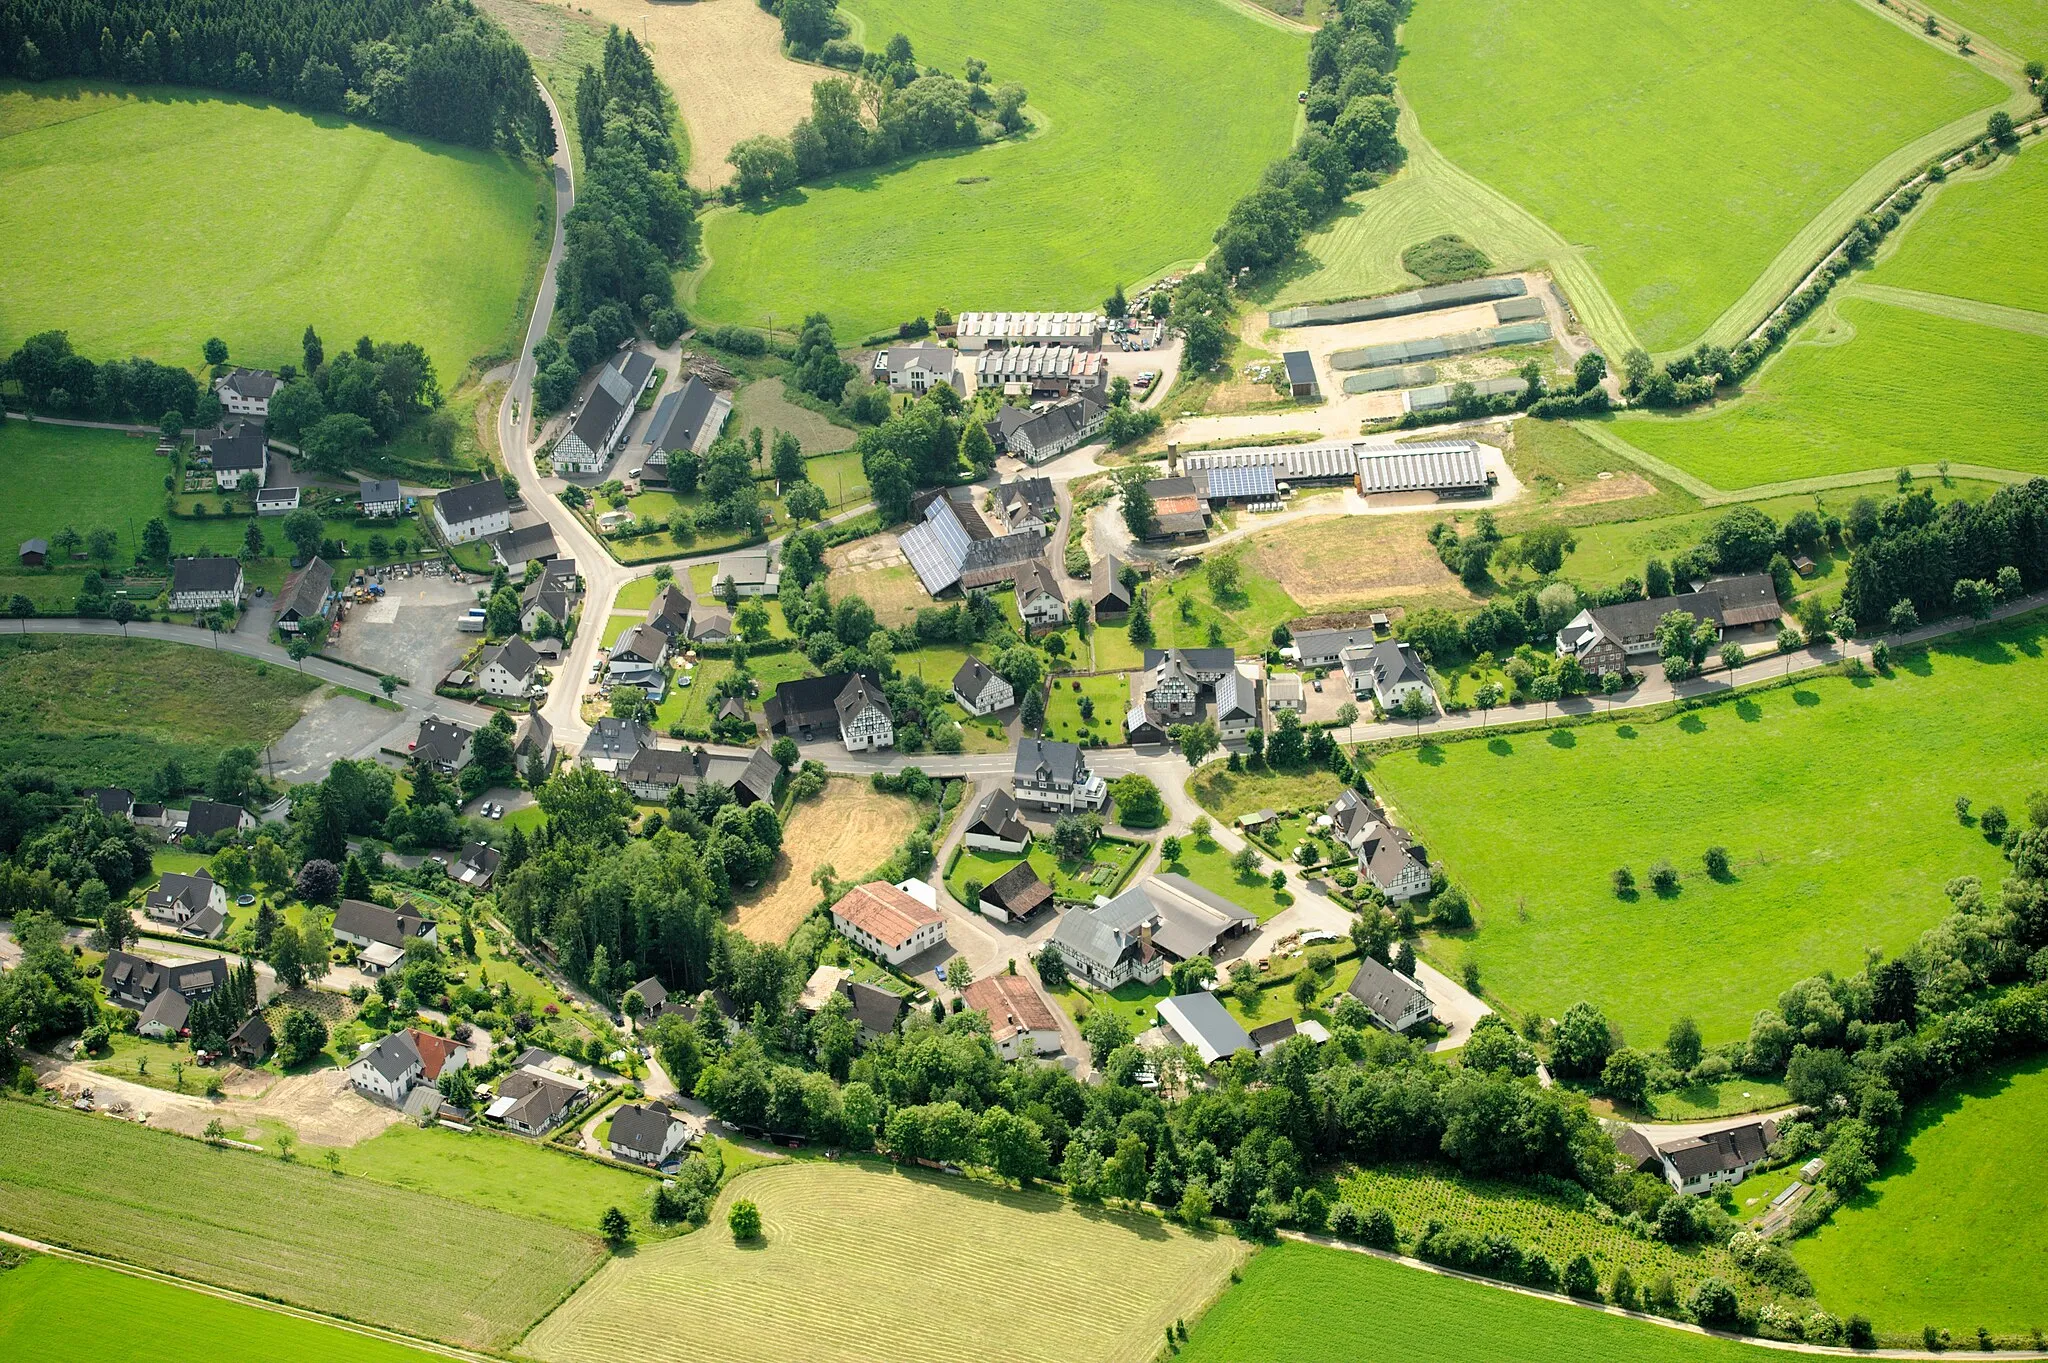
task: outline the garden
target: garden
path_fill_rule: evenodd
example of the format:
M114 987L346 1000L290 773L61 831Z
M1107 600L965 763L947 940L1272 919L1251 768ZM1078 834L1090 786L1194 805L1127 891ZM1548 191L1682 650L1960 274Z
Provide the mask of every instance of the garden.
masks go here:
M1043 735L1050 740L1080 743L1083 747L1124 745L1125 739L1124 721L1131 705L1130 681L1124 673L1113 673L1085 677L1055 676L1049 684Z
M1097 896L1115 897L1149 850L1149 843L1100 835L1084 857L1067 856L1044 840L1035 841L1026 856L973 848L959 847L945 874L948 891L961 903L973 908L979 892L969 893L969 882L984 888L1027 858L1041 880L1052 886L1056 899L1070 903L1092 904Z

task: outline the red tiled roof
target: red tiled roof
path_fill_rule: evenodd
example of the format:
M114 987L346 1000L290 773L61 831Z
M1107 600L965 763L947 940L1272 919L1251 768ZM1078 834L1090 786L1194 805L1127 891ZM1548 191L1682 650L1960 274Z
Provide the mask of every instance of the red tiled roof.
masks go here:
M853 888L833 906L832 913L892 949L907 943L921 927L942 921L940 915L889 883L873 882Z
M999 974L971 983L961 994L966 1006L988 1015L994 1037L999 1043L1022 1031L1050 1031L1058 1029L1051 1007L1030 980L1020 975Z

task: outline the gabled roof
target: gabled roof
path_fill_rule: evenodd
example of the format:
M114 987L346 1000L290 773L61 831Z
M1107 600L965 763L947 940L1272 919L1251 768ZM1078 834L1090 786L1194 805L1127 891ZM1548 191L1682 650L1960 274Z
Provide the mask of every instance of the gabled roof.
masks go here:
M613 663L636 659L650 665L658 664L667 654L670 640L667 635L643 622L632 625L618 635L611 647L610 658Z
M1025 917L1043 907L1053 899L1053 888L1041 879L1029 861L1025 859L982 889L980 899L1003 909L1014 917Z
M886 1035L894 1030L908 1003L904 996L878 986L848 978L840 983L839 990L849 1001L853 1016L864 1031L877 1036Z
M838 721L838 701L854 677L852 673L837 673L819 677L802 678L780 683L763 707L771 726L816 727ZM870 673L864 676L870 687L879 694L882 683L877 675Z
M656 735L643 721L603 716L593 726L580 751L582 760L605 759L627 761L642 748L656 745Z
M1057 579L1043 557L1037 557L1023 564L1014 580L1015 597L1021 608L1035 596L1041 594L1050 596L1054 602L1064 604L1065 598Z
M1091 589L1094 606L1098 610L1128 610L1131 604L1131 593L1119 579L1123 564L1113 556L1106 555L1094 564L1091 570Z
M525 639L516 635L494 649L486 651L479 659L478 670L482 670L495 662L517 680L528 680L541 665L539 656Z
M873 684L861 674L853 674L834 702L841 726L852 723L871 707L879 710L884 717L893 720L893 712L880 686Z
M225 389L251 400L268 400L280 385L278 376L271 372L237 367L215 381L216 390Z
M1346 992L1367 1006L1390 1029L1398 1024L1417 998L1427 1001L1427 994L1414 980L1371 957L1363 957L1360 962L1359 971Z
M1427 669L1414 647L1404 641L1382 640L1373 645L1369 660L1376 686L1387 688L1416 683L1428 685Z
M1157 1006L1160 1017L1182 1039L1195 1047L1206 1065L1241 1051L1255 1049L1242 1024L1231 1016L1214 994L1203 990L1191 994L1177 995L1161 1000Z
M98 788L87 792L101 813L111 816L127 817L132 811L135 803L132 792L123 788L110 786Z
M202 867L191 875L168 872L163 874L158 885L146 893L145 902L148 907L167 907L174 904L182 905L189 913L195 913L209 905L215 883L206 868Z
M333 582L334 570L324 559L316 555L285 582L276 599L276 610L280 619L290 616L298 618L322 614Z
M1369 648L1377 641L1377 635L1371 626L1345 629L1317 629L1297 631L1293 635L1295 645L1304 660L1322 657L1334 657L1347 647L1355 646Z
M240 562L234 558L216 557L177 559L173 565L171 593L173 597L188 593L228 593L234 590L242 575Z
M892 374L904 373L913 368L920 368L949 376L955 371L959 357L957 352L949 347L925 344L892 347L877 353L876 368Z
M644 623L658 630L671 639L686 635L694 602L687 592L671 581L658 589L644 617Z
M832 913L891 949L907 944L919 929L943 921L939 913L888 882L876 881L855 887L847 892L833 905Z
M1693 1138L1659 1146L1658 1150L1685 1181L1754 1164L1767 1154L1769 1139L1762 1123L1749 1124L1707 1133Z
M370 479L359 479L359 500L367 505L401 501L400 485L397 480L389 479L374 480Z
M193 799L188 810L185 829L186 836L210 836L238 829L247 812L241 807L202 799Z
M1050 781L1061 786L1073 786L1085 781L1087 773L1086 762L1079 744L1025 737L1019 741L1013 765L1013 777L1041 782Z
M642 352L634 350L613 356L600 372L597 380L574 424L573 434L593 451L600 450L616 424L621 413L633 404L652 371L653 358Z
M1051 1006L1029 978L1021 974L996 974L970 983L961 994L965 1006L984 1013L989 1020L993 1038L1000 1044L1021 1033L1058 1031L1058 1023Z
M550 526L543 520L535 520L525 524L512 526L492 539L492 543L499 557L510 564L520 564L530 559L550 557L559 551Z
M365 938L391 947L402 948L419 933L420 927L428 921L419 915L401 913L367 901L344 898L333 914L332 929L333 933Z
M242 1047L261 1053L269 1052L274 1042L272 1030L262 1013L258 1012L250 1015L227 1039L231 1050L239 1043Z
M644 1105L626 1104L616 1109L611 1120L609 1142L649 1159L657 1158L664 1150L669 1132L677 1120L665 1102L656 1100Z
M1220 722L1255 718L1257 714L1256 695L1256 683L1232 667L1215 685L1216 705L1215 718Z
M1049 477L1035 476L1018 478L999 486L997 493L998 504L1008 512L1013 508L1019 512L1028 511L1042 518L1057 513L1057 497L1053 482Z
M469 869L483 876L494 876L501 862L502 856L499 851L482 842L467 842L463 846L457 865L461 868Z
M717 437L732 406L731 397L713 389L698 376L692 374L678 390L662 397L647 428L645 443L652 449L670 453L686 449L702 454Z
M1236 660L1234 648L1194 648L1190 649L1146 649L1143 653L1143 669L1149 672L1171 656L1191 671L1223 673L1234 669Z
M408 1030L386 1035L370 1050L360 1055L354 1063L372 1068L389 1083L396 1084L416 1067L424 1068L424 1061Z
M650 1010L658 1008L669 999L669 991L658 977L651 976L635 984L626 992L635 993L640 997Z
M463 751L472 739L474 731L451 720L436 716L429 716L421 722L414 745L413 751L440 765L453 766L460 760Z
M214 471L247 471L264 469L267 465L267 442L263 423L256 421L231 419L215 429L198 433L194 443L207 450Z
M993 682L1000 680L994 672L982 661L970 656L964 660L952 681L952 688L962 696L979 699L987 687Z
M1710 580L1702 590L1717 597L1721 603L1721 623L1725 626L1742 626L1774 623L1783 613L1777 596L1774 579L1766 573L1726 577Z
M442 521L450 525L481 519L495 514L509 512L510 503L501 483L495 479L485 479L477 482L450 488L438 494L435 501L436 512Z
M997 788L985 795L976 806L965 831L969 833L980 833L1009 842L1027 841L1031 835L1029 827L1023 822L1019 806L1009 791Z
M1074 397L1058 403L1008 431L1006 437L1012 443L1024 443L1034 448L1079 436L1101 416L1101 406L1085 397Z
M155 995L143 1009L138 1018L138 1028L149 1025L159 1025L172 1032L180 1031L185 1027L190 1014L190 1005L184 997L174 990L166 990Z

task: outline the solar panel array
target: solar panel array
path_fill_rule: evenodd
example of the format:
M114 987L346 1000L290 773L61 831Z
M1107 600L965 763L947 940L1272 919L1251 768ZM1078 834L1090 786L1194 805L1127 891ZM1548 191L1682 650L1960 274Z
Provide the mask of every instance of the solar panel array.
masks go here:
M949 502L937 497L926 509L926 521L900 535L899 544L928 593L936 597L957 583L971 542Z
M1359 491L1368 494L1478 487L1485 485L1485 473L1477 446L1463 441L1411 446L1377 447L1361 451L1358 457Z
M1219 467L1209 470L1207 476L1208 494L1211 499L1236 499L1269 498L1277 494L1275 468L1269 464Z

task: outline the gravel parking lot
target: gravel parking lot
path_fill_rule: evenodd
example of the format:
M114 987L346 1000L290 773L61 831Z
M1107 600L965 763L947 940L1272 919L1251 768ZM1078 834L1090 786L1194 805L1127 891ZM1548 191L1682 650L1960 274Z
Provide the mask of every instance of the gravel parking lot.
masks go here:
M387 577L383 583L388 593L382 601L353 607L342 627L341 643L333 652L346 661L397 675L420 687L431 689L479 637L457 631L456 617L476 603L476 588L446 576Z
M373 756L378 748L387 746L402 750L410 737L406 715L344 695L323 694L310 702L302 718L271 747L270 755L275 765L270 774L282 782L296 784L324 779L336 758Z

